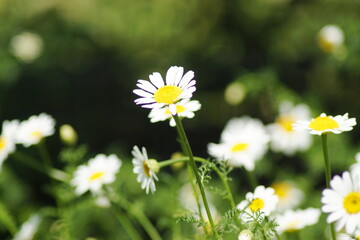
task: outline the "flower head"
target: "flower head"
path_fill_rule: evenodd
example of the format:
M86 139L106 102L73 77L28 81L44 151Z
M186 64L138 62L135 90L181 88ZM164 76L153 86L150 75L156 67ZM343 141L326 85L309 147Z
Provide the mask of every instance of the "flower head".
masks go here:
M160 108L165 106L169 106L170 114L176 114L176 110L175 103L183 99L190 99L193 93L196 89L195 85L196 81L192 80L194 76L194 71L189 71L183 76L184 71L183 67L171 66L167 72L165 82L159 72L154 72L153 74L149 75L150 81L142 80L138 80L137 86L140 88L132 91L141 98L136 99L135 103L145 108Z
M17 132L17 137L16 135L17 142L22 144L26 147L39 143L44 137L50 136L54 134L55 121L50 115L43 113L39 114L41 115L36 116L32 116L27 120L21 122Z
M339 26L335 25L326 25L319 31L318 36L318 43L321 49L325 52L332 53L337 50L343 45L344 39L344 34L342 30Z
M174 104L176 109L176 113L177 113L179 117L193 118L196 115L193 113L201 108L201 104L196 100L183 99L178 102ZM149 115L150 120L152 123L165 120L170 119L170 126L174 127L175 126L176 126L175 120L173 119L172 115L168 106L166 106L162 108L156 108L152 109Z
M133 172L137 174L137 181L141 184L141 188L146 190L146 194L148 194L149 190L153 193L154 193L156 189L154 179L158 181L156 174L159 170L159 167L157 161L153 159L149 159L145 147L142 148L142 151L136 146L135 145L132 151L133 158L132 163L133 161L134 167Z
M360 152L359 152L355 155L356 163L352 164L350 167L351 172L355 175L359 175L360 177Z
M356 119L354 118L348 118L348 114L347 113L342 116L338 115L334 117L332 116L328 116L324 113L323 113L319 116L309 121L298 121L294 124L292 125L294 129L298 131L305 130L309 131L310 134L318 135L322 135L323 133L327 133L331 132L337 134L341 133L345 131L351 131L356 124Z
M7 120L3 122L2 128L2 132L0 136L0 170L2 165L2 164L10 153L12 153L15 149L16 141L15 143L15 138L19 124L18 120L7 121Z
M338 234L337 239L340 240L360 240L360 229L356 229L354 233L350 234L342 233Z
M265 188L265 187L261 185L257 187L256 188L253 193L250 192L245 195L246 200L244 200L237 205L237 208L241 210L245 210L246 214L241 214L241 216L245 221L249 220L249 215L253 215L257 213L261 213L265 216L269 216L275 209L278 202L278 198L273 188L267 187L269 188Z
M330 214L327 218L328 223L336 222L335 227L337 231L340 231L343 227L347 233L353 233L356 228L360 228L360 176L351 174L348 172L344 172L342 176L335 176L330 182L331 189L327 189L323 190L321 202L323 203L322 211Z
M246 229L244 230L242 230L238 236L238 240L252 240L254 238L254 234L250 231Z
M304 195L302 191L298 188L296 186L293 182L289 181L280 181L272 184L271 187L275 190L275 194L279 197L279 201L276 208L277 211L282 212L286 210L291 209L298 206L301 202L303 199Z
M276 228L277 232L280 234L284 232L291 232L300 230L307 226L313 225L317 223L321 212L319 209L311 208L307 208L309 209L301 210L289 210L285 212L281 215L276 216L276 223L277 221L278 225Z
M38 230L41 221L41 217L37 214L33 214L27 221L23 223L20 229L16 234L13 239L14 240L26 240L33 239L34 236Z
M100 154L89 160L88 164L79 166L75 172L74 177L71 181L71 184L76 187L75 192L78 196L90 190L94 194L100 194L102 189L101 189L103 185L111 183L115 181L116 174L119 170L122 164L121 160L114 154L107 156L103 154Z
M23 32L11 38L10 46L10 50L14 56L20 60L25 63L29 63L33 61L37 58L38 58L42 51L43 45L43 41L41 37L37 34L29 32Z
M243 117L239 118L235 118L230 120L221 134L220 144L216 144L212 143L208 144L208 153L221 161L227 160L229 165L235 167L239 167L244 166L249 171L253 171L255 167L255 162L261 159L267 150L267 145L269 138L261 121L247 117Z
M309 148L312 142L312 139L310 135L304 132L294 131L292 124L299 120L304 120L310 118L310 111L307 105L301 104L295 106L291 103L286 101L280 104L280 113L274 124L269 124L268 128L271 140L270 141L270 145L272 149L277 152L282 152L289 156L294 155L298 151L303 151Z

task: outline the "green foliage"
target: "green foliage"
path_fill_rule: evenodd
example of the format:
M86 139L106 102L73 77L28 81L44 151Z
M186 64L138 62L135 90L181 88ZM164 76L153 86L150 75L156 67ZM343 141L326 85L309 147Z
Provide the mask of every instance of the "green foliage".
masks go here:
M17 231L17 229L16 225L17 225L15 221L14 216L12 216L4 204L0 202L0 221L10 233L14 235Z

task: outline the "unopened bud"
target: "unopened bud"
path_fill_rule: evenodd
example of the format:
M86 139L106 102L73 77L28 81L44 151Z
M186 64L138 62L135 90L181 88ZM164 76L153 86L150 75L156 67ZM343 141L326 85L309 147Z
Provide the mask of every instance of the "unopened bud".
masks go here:
M159 163L154 159L149 159L148 161L148 165L151 170L155 173L158 173L160 168L159 165Z
M77 143L78 137L76 132L73 127L67 124L65 124L60 127L60 139L66 144L70 146L74 145Z

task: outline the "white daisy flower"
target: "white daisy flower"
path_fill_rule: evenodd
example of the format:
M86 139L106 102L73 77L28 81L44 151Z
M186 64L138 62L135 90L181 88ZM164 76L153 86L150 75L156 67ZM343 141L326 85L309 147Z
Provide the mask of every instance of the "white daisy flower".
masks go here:
M336 222L335 225L336 231L340 231L343 227L346 232L350 234L354 232L356 228L360 228L360 177L357 175L353 175L346 171L343 173L342 177L338 176L333 177L333 178L330 182L331 189L327 189L323 190L321 202L323 203L322 211L330 214L327 218L328 223Z
M337 134L341 133L345 131L351 131L356 124L356 119L354 118L348 118L348 113L344 114L343 116L339 115L338 115L334 117L330 116L328 116L324 113L323 113L318 117L309 121L298 121L294 124L292 125L294 130L301 131L301 130L305 130L309 131L310 134L319 135L331 132Z
M250 231L246 229L244 230L242 230L238 236L238 240L252 240L254 238L254 234Z
M326 25L319 31L318 36L318 43L320 47L323 51L331 53L335 51L343 45L345 39L344 34L342 30L339 26L335 25Z
M358 153L357 153L355 157L356 161L356 163L352 164L350 167L350 169L352 173L360 176L360 152Z
M210 155L221 161L227 160L229 165L235 167L240 167L242 166L249 171L253 171L255 167L255 162L261 159L267 150L267 144L269 141L269 137L266 132L264 126L260 120L249 118L251 117L242 117L240 118L235 118L230 120L227 124L221 135L220 143L216 144L212 143L208 144L208 151Z
M6 159L10 153L14 152L15 150L16 145L15 138L19 124L19 120L15 120L9 121L5 120L3 123L2 128L2 132L0 136L0 170L3 163Z
M32 116L27 120L21 122L18 130L16 138L17 142L22 144L26 147L39 143L44 137L50 136L54 134L55 121L50 115L43 113L39 114L41 115L36 116Z
M321 213L320 209L310 208L303 210L289 210L280 215L276 215L276 222L278 225L276 228L278 234L282 234L284 232L292 232L297 231L304 228L304 227L316 224L318 221Z
M145 108L160 108L165 106L169 106L170 111L174 116L176 113L176 108L174 104L183 99L190 99L193 93L196 89L195 85L196 81L192 80L194 76L194 71L189 71L183 76L184 71L183 67L171 66L167 72L165 83L162 77L159 72L154 72L153 74L149 75L150 81L142 80L138 80L137 86L140 88L132 91L141 98L136 99L135 103Z
M304 195L302 191L298 188L296 186L293 182L289 181L280 181L272 184L271 187L275 190L275 194L278 196L279 200L276 209L278 212L282 212L296 207L301 203L304 197Z
M184 117L188 118L192 118L195 116L194 112L199 110L201 108L201 104L196 100L183 99L178 102L174 104L176 108L176 113L177 113L179 117L184 118ZM152 109L149 115L150 120L152 123L166 120L170 119L170 126L175 127L176 123L172 116L171 111L170 113L169 107L166 106L162 108L156 108Z
M30 32L24 31L17 35L12 38L10 44L10 50L14 56L20 60L25 63L29 63L33 61L38 58L42 51L43 47L43 40L38 34Z
M154 179L158 181L156 174L159 170L159 166L156 160L152 159L149 159L145 147L142 147L142 151L136 146L133 147L132 153L133 157L134 157L132 161L134 165L134 167L133 172L137 174L137 181L141 184L141 188L146 190L146 194L148 194L149 190L153 193L154 193L156 189Z
M107 156L103 154L100 154L89 160L88 164L79 166L74 173L74 177L71 181L71 185L76 186L75 192L78 196L90 190L95 196L101 194L101 190L102 186L106 184L110 184L115 181L116 175L122 165L122 161L114 154Z
M14 236L13 240L32 240L34 236L38 230L39 226L41 222L41 217L37 214L33 214L27 221L23 223L20 229L16 235Z
M360 229L357 229L353 234L339 233L337 236L337 240L360 240Z
M267 187L269 188L265 188L265 187L261 185L257 187L256 188L253 193L249 192L245 195L246 200L244 200L237 205L237 208L241 210L245 210L246 213L240 214L240 216L243 220L248 221L252 219L248 215L253 215L260 212L265 216L269 216L275 209L278 202L278 198L273 188Z
M268 128L271 140L270 141L270 145L273 151L282 152L286 155L290 156L294 154L299 151L303 151L309 148L312 142L312 138L308 133L302 132L294 131L292 124L299 120L305 120L310 118L310 111L307 105L301 104L295 106L291 103L286 101L280 104L280 113L275 123L268 125Z

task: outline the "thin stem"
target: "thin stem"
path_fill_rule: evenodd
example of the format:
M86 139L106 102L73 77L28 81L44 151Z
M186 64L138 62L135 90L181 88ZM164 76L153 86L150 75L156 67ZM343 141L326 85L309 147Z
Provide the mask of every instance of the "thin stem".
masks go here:
M52 167L52 162L48 151L47 150L45 143L45 141L44 139L40 141L38 145L37 143L38 150L40 154L42 160L46 169L47 170L49 171Z
M190 160L190 167L191 165L193 171L196 178L197 183L199 187L200 191L207 214L211 227L216 239L219 239L219 236L212 218L210 209L207 200L203 185L200 178L195 162L190 145L180 119L179 118L177 114L173 115L173 116L176 123L176 127L178 128L180 137L182 142L183 142L185 149L186 147L186 152L189 156Z
M134 227L130 221L130 220L124 213L120 211L115 208L114 208L116 213L117 219L118 219L120 223L128 234L132 240L142 240L142 237L138 234L136 229Z
M322 144L324 159L325 168L326 186L328 188L330 188L331 172L331 168L329 156L328 152L327 139L327 135L326 133L321 135ZM334 226L334 223L331 223L330 226L332 236L333 240L336 240L336 234Z
M251 187L252 187L252 190L254 190L258 184L257 180L253 171L249 171L245 169L245 171L247 175L247 177Z

